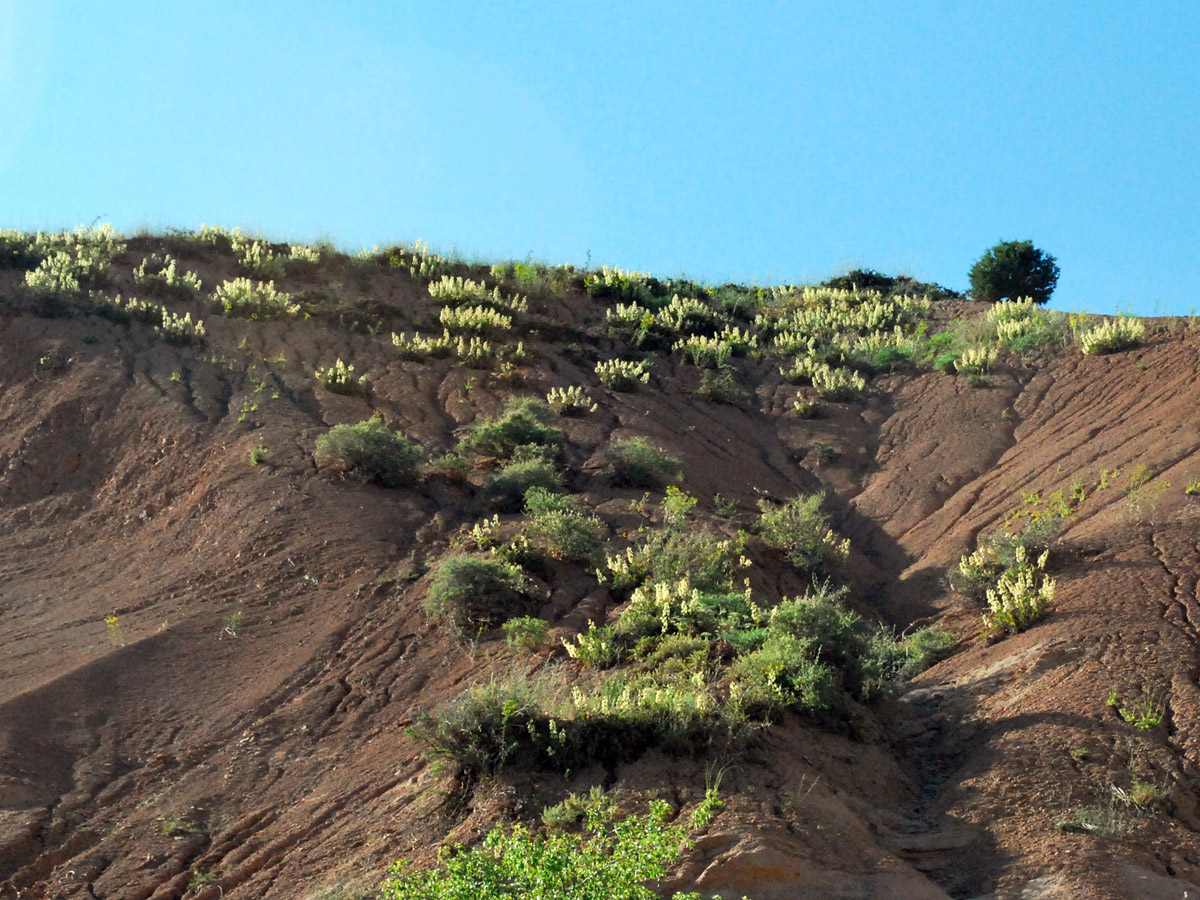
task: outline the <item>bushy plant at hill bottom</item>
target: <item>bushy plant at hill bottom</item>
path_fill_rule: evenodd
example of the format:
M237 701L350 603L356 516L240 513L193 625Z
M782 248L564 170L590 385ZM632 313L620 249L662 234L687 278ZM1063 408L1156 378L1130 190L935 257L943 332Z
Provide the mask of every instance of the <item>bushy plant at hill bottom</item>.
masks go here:
M649 814L613 822L606 805L597 804L588 810L583 834L564 832L540 836L532 834L523 826L496 826L479 847L445 850L436 869L416 871L401 861L392 867L381 889L384 900L498 900L509 897L530 900L657 900L659 895L648 886L660 883L667 866L677 861L685 849L691 848L689 833L708 824L721 804L712 790L685 824L670 822L670 807L664 801L653 801ZM701 900L698 893L675 892L671 900Z

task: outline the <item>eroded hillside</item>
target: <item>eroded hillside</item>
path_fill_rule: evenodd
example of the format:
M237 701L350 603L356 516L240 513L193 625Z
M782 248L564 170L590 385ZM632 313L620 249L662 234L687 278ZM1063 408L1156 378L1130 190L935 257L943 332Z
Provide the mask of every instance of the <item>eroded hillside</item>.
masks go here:
M360 259L212 234L76 241L36 252L7 235L0 287L5 312L0 340L0 616L0 877L5 897L366 897L398 857L432 865L442 842L472 843L499 821L539 822L544 808L601 785L630 813L656 797L689 809L718 778L725 807L683 861L673 887L751 898L1173 898L1200 891L1197 604L1199 481L1198 334L1181 320L1153 323L1140 347L1085 357L1072 340L1085 326L1041 314L1032 339L998 339L982 307L901 282L890 297L652 282L622 273L454 264L412 247ZM764 694L762 620L741 601L763 608L841 583L862 627L937 628L953 635L942 660L907 682L895 657L877 686L852 659L835 672L827 701ZM497 773L428 757L431 724L481 685L532 684L567 733L560 758L515 740ZM989 535L1022 533L1034 519L1044 526L1055 593L1045 619L1003 639L983 628L984 599L945 574ZM522 578L510 611L546 621L546 636L515 647L485 614L429 610L450 558L498 558ZM387 487L317 459L321 437L375 415L422 447L418 469ZM632 625L628 611L678 545L693 553L689 576L726 604L701 625ZM817 491L847 558L821 543L805 565L764 526L761 513ZM522 489L540 477L587 522L583 551L547 542L502 474ZM502 421L512 397L535 399L576 385L590 398L577 416L529 406L545 434L509 445L479 438L481 423ZM622 468L613 448L640 437L679 461L644 480ZM595 706L619 678L669 697L671 712ZM612 668L570 656L591 623L617 626ZM648 380L617 391L595 369L611 359L648 363ZM239 276L292 295L266 307L261 294L213 294ZM315 377L339 360L356 368L337 394ZM955 372L970 346L996 347L994 361ZM649 547L624 583L610 558ZM49 271L54 252L74 260L76 283ZM839 645L828 644L812 660L832 666ZM832 323L814 314L834 302L844 317Z

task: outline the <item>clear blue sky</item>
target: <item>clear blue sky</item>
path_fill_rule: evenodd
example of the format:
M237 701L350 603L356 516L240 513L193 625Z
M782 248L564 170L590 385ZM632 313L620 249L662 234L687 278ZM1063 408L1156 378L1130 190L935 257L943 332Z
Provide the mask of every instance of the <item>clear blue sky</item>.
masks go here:
M468 255L602 263L712 281L811 282L857 265L966 288L970 264L999 239L1027 239L1056 256L1063 272L1053 306L1107 312L1129 305L1142 314L1200 309L1200 9L1192 2L704 2L224 2L63 2L0 0L0 227L54 228L104 220L121 229L239 225L281 239L328 237L347 247L421 238Z

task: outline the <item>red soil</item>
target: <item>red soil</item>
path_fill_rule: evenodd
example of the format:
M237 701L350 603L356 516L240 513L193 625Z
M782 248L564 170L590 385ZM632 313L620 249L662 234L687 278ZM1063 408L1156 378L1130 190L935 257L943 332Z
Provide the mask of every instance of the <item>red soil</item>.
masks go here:
M345 897L376 884L397 857L430 863L441 841L472 841L500 818L536 817L542 806L598 782L616 788L630 810L654 795L688 806L723 761L725 808L685 861L675 885L734 898L1173 898L1200 895L1200 659L1197 648L1200 505L1183 488L1200 477L1199 336L1162 329L1142 349L1095 359L1070 351L1030 367L1010 359L983 389L935 372L877 377L865 401L833 405L829 418L799 420L774 362L740 362L739 379L753 396L744 409L695 399L698 372L659 358L649 387L627 395L603 390L580 352L612 349L602 334L603 308L582 296L542 302L522 374L530 391L583 383L602 403L594 417L566 422L573 487L618 519L637 492L612 489L599 450L611 435L644 434L683 458L686 488L704 502L718 491L749 514L760 496L783 498L820 488L854 547L851 570L856 606L901 628L934 622L962 636L953 656L919 677L899 699L859 711L837 734L792 717L733 760L673 759L654 752L611 771L505 777L458 798L404 727L494 673L546 665L492 640L466 645L421 612L429 564L448 552L460 527L491 513L471 488L432 478L396 491L335 478L313 465L314 439L330 425L363 420L374 410L435 452L453 445L455 428L496 410L513 387L487 371L397 360L385 334L434 320L429 298L398 271L344 269L290 287L365 294L395 309L380 337L339 328L336 320L265 323L224 319L197 302L210 334L203 350L163 345L145 326L8 314L0 341L0 897L176 899L198 871L217 879L189 897ZM1068 521L1050 564L1059 587L1050 617L1024 634L990 644L980 637L980 607L947 589L943 572L1030 490L1046 494L1144 463L1172 484L1137 522L1119 484L1091 494ZM594 580L562 573L542 613L568 636L611 605ZM1168 698L1165 723L1140 731L1105 704L1112 689L1131 699L1146 685ZM341 356L371 377L370 397L339 397L317 389L312 370ZM1097 804L1125 817L1128 833L1108 836L1059 830L1058 821ZM1128 790L1134 780L1166 786L1170 797L1148 815L1113 806L1111 785ZM233 274L227 259L183 259L210 286ZM795 590L783 565L752 572L756 588ZM157 241L139 240L122 259L123 279ZM196 833L166 837L166 820L191 822ZM807 451L819 440L841 452L831 463ZM19 273L0 272L0 296L19 283ZM264 465L247 464L252 447L270 449ZM979 313L963 303L938 315Z

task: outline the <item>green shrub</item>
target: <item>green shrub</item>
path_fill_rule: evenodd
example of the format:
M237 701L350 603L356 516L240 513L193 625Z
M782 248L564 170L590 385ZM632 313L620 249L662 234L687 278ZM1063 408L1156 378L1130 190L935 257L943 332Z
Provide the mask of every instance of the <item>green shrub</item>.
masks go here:
M503 623L502 628L505 634L506 644L511 647L532 651L544 648L549 644L549 636L550 624L544 619L526 616L521 616L510 619Z
M248 278L237 278L219 285L213 295L213 300L220 305L225 314L257 320L296 317L300 311L300 305L293 302L290 294L276 290L273 280L265 283L253 281Z
M720 804L711 791L687 824L669 824L670 809L664 801L654 801L647 816L632 816L616 824L610 824L611 811L607 804L595 804L587 809L586 834L563 833L536 837L523 826L496 826L480 846L468 849L461 846L442 855L438 870L415 871L401 861L393 866L381 888L383 900L451 900L455 898L490 900L519 897L528 900L655 900L659 895L646 885L659 886L668 866L676 862L690 846L688 831L707 824ZM700 894L675 892L671 900L700 900Z
M559 803L544 808L541 818L543 824L552 831L578 831L595 816L604 822L609 822L614 818L617 811L616 801L605 793L602 787L595 785L589 791L587 795L572 793Z
M1046 304L1056 286L1060 271L1053 256L1035 247L1030 240L1022 241L1004 241L989 249L972 267L969 274L971 296L974 300L992 303L1003 300L1031 299L1036 304Z
M317 439L315 456L319 465L338 465L345 472L382 485L392 487L401 485L411 478L422 455L420 448L405 436L391 431L384 423L381 415L377 414L370 419L353 425L336 425Z
M548 491L559 491L562 487L562 476L553 463L541 458L516 459L504 465L493 474L487 483L485 492L490 501L502 512L518 512L521 508L526 494L530 489L539 488Z
M448 558L439 565L433 579L426 602L426 608L431 616L447 620L460 632L471 634L482 628L492 627L526 612L529 601L524 573L516 566L497 559L459 555Z
M556 559L592 563L599 563L601 555L603 523L575 498L553 493L540 486L528 489L524 496L525 512L529 518L524 530L536 548L544 551Z
M677 582L686 577L702 593L721 593L731 590L735 573L743 561L740 542L720 539L705 528L666 527L646 532L638 543L621 553L606 557L605 571L615 587L620 589L661 582Z
M429 756L436 760L451 760L458 769L461 778L470 783L482 777L494 777L504 770L512 759L533 763L539 754L534 752L538 745L534 738L545 718L540 709L545 700L542 682L532 682L522 677L493 681L469 689L457 699L414 728L415 735L427 743Z
M761 513L758 528L763 540L770 546L781 551L792 564L810 574L831 574L837 572L848 559L850 540L838 537L831 526L828 518L821 510L825 495L818 493L797 497L778 507L760 501Z
M613 440L604 451L613 471L614 483L620 486L648 489L663 488L668 481L681 477L682 471L680 460L642 438Z
M556 453L565 441L562 430L554 424L554 415L545 402L531 397L511 397L502 412L497 418L478 421L470 427L460 443L460 451L507 460L511 458L518 447L533 445L547 448Z
M731 668L731 700L747 715L758 718L774 716L786 708L802 712L821 712L832 708L834 695L834 678L830 667L817 659L808 642L787 634L775 633L769 636L758 649L737 658Z

